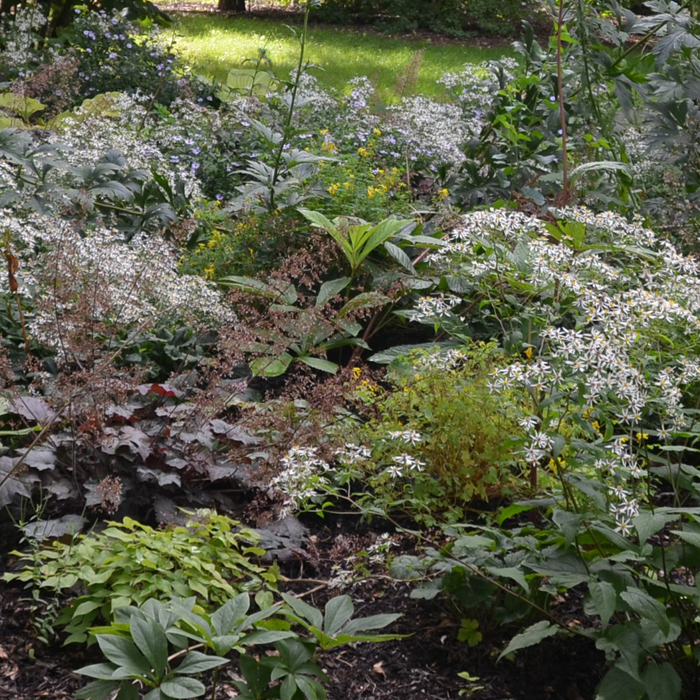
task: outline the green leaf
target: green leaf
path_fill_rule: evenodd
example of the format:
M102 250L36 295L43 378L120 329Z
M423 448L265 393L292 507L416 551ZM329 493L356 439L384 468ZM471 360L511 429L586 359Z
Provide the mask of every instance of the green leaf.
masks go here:
M523 632L515 636L499 656L499 660L503 657L515 651L537 644L547 637L552 636L559 631L558 627L552 625L549 621L544 620L530 626Z
M116 665L109 663L98 663L100 664L95 664L84 667L78 670L77 673L93 678L104 680L111 680L114 672L117 668Z
M403 615L399 613L390 613L388 614L378 614L352 620L346 624L343 630L344 634L355 636L360 632L365 632L369 630L374 630L383 629L397 620Z
M653 700L680 700L682 691L682 682L677 672L669 662L664 662L661 666L651 665L646 668L642 676L643 681L646 688L647 695Z
M292 674L286 676L280 687L280 696L281 700L291 700L296 692L297 688L296 680Z
M337 279L325 282L321 286L315 304L317 308L323 307L331 298L347 287L351 280L349 277L342 277Z
M250 363L251 371L257 376L263 375L269 377L281 376L288 368L294 358L289 353L283 353L279 359L264 357L258 359Z
M325 607L324 632L330 636L334 636L352 616L355 608L349 595L337 595L329 600Z
M230 660L217 656L208 655L197 651L190 651L185 656L182 662L173 672L177 674L185 674L194 675L228 663Z
M644 686L624 671L616 666L613 666L608 672L601 682L597 689L596 700L639 700L644 694Z
M100 635L96 638L103 653L107 659L115 664L128 673L135 676L144 677L149 674L151 666L132 641L123 637L114 635Z
M249 610L250 604L250 599L247 593L241 593L222 606L211 615L211 624L218 635L227 635L235 628L239 621L243 619Z
M399 247L393 243L386 241L384 247L394 260L395 260L412 275L415 275L415 269L409 256Z
M597 612L601 619L603 627L606 628L616 608L617 594L613 585L607 582L601 581L602 582L592 581L589 584L589 591Z
M205 686L199 681L193 678L185 677L180 677L163 682L160 687L163 693L177 700L185 700L191 698L199 697L205 694L206 690Z
M304 601L291 595L286 593L282 593L282 598L297 616L308 622L316 628L321 629L323 624L323 614L316 608L308 604Z
M512 504L505 508L500 511L497 520L499 527L507 520L523 512L526 512L532 510L533 506L529 506L516 504Z
M89 683L75 693L76 700L108 700L120 686L120 681L107 681L99 680Z
M139 700L140 696L138 687L132 683L123 683L118 694L114 700Z
M497 567L486 567L487 572L497 577L504 577L516 581L523 589L527 593L531 592L529 586L521 569L514 567L505 567L501 568Z
M642 511L633 520L633 522L638 534L640 544L644 544L648 540L650 536L654 534L664 527L668 523L679 519L679 515L659 512Z
M168 652L168 643L164 631L155 620L134 614L131 619L131 633L134 643L149 661L157 679L162 677L167 664Z
M99 601L89 600L84 602L77 606L73 613L74 618L82 616L87 614L99 608L104 604L104 600Z
M680 530L672 530L671 532L676 535L689 544L695 547L700 548L700 533L697 533Z
M334 227L333 223L322 214L308 209L298 208L299 212L316 227L331 231Z
M308 356L304 356L302 357L298 357L297 360L315 369L333 374L334 374L338 371L339 367L336 363L320 358Z
M670 622L664 606L658 601L642 590L637 588L631 588L621 593L620 596L631 608L641 616L653 622L657 625L664 635L668 634L670 630Z

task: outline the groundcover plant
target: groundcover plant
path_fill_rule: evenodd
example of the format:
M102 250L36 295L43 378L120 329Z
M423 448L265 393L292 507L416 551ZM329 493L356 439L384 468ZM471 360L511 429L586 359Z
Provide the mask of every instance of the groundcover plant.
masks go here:
M452 636L467 649L487 646L505 664L554 634L574 638L600 656L587 684L596 699L693 698L698 694L700 491L697 451L700 363L700 268L698 264L698 27L695 7L653 1L644 17L611 1L601 8L563 0L546 7L553 31L547 43L525 25L515 59L466 66L441 78L442 100L404 96L410 65L391 106L382 105L372 78L360 76L333 90L321 88L307 59L310 4L301 8L296 69L283 76L265 48L222 83L183 64L150 19L78 6L64 30L38 6L21 6L4 16L0 45L0 227L7 283L0 296L1 453L0 480L6 586L26 585L36 641L84 646L94 662L79 671L93 679L77 697L164 700L234 692L245 698L324 699L328 682L319 656L355 642L389 642L421 630L395 612L356 617L352 595L363 580L403 586L414 599L439 600ZM299 562L320 561L314 538L302 543L274 528L301 528L297 516L312 528L354 517L373 537L354 549L336 537L330 550L336 567L310 579ZM495 697L466 670L451 696ZM319 607L292 593L308 583L336 592Z

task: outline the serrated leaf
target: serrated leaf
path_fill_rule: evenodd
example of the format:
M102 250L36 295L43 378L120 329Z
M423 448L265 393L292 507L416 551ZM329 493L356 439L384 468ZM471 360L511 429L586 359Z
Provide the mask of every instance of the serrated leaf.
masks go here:
M598 687L596 695L596 700L640 700L644 694L644 686L624 671L616 666L613 666L608 672Z
M521 633L515 636L499 656L499 660L503 657L518 650L532 646L537 644L546 638L554 635L559 631L558 627L554 626L548 621L544 620L534 624Z
M664 662L661 666L650 665L646 668L642 676L644 684L646 688L647 695L654 700L680 700L682 691L682 684L681 679L674 667L668 662Z
M631 588L621 593L620 596L631 608L641 616L653 622L657 625L664 635L668 634L670 630L670 621L665 608L659 601L640 589L636 588Z
M603 628L607 627L610 620L616 609L617 593L613 585L607 582L601 581L591 581L589 584L589 591L597 612L601 619Z

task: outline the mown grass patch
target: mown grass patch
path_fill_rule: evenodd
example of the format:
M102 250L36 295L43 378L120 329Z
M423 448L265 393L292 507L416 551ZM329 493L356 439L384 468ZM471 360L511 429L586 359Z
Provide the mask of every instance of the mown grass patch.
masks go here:
M311 28L307 48L308 60L319 67L314 72L322 86L338 88L345 85L353 76L366 75L378 86L381 98L388 103L400 97L396 88L398 77L405 73L419 50L424 52L414 81L403 91L403 95L420 94L440 99L445 93L436 80L448 71L459 71L465 63L475 63L514 55L510 48L483 48L460 44L436 45L426 40L412 40L384 37L377 34L324 26ZM265 47L274 63L274 71L285 76L295 65L298 55L298 43L292 31L281 22L265 19L187 14L176 16L177 46L187 61L200 70L224 81L229 70L240 65L247 58L256 56L259 47Z

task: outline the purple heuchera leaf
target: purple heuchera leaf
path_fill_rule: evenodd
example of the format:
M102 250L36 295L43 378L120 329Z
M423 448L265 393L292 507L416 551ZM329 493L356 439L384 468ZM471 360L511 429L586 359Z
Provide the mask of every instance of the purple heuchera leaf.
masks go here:
M47 425L58 416L43 399L35 397L23 396L14 400L10 405L10 410L31 422L35 422L41 425Z

